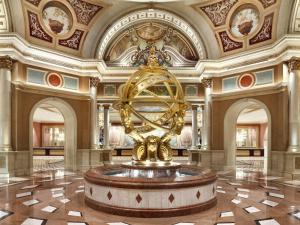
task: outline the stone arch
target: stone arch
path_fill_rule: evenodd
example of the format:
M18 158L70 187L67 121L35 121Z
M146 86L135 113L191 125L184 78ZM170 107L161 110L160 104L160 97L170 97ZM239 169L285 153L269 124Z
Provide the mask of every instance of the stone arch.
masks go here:
M267 125L268 133L268 141L267 148L264 155L264 172L265 174L269 173L270 169L271 143L271 114L267 106L262 102L258 100L250 98L246 98L237 101L230 106L227 110L225 114L224 121L224 140L225 162L226 160L225 168L230 169L235 169L236 147L236 126L237 120L241 112L246 108L254 104L259 105L263 109L264 109L267 115L268 121Z
M76 114L74 110L68 103L61 99L56 97L50 97L41 100L35 104L31 110L29 120L29 136L30 158L30 169L32 173L33 164L32 160L33 152L33 117L36 110L40 105L44 104L48 104L55 107L60 111L64 118L65 130L65 144L64 148L65 156L65 169L70 170L76 170L76 162L77 140L77 119Z
M122 17L113 23L104 34L99 44L97 51L96 57L103 60L105 52L111 43L111 39L112 41L121 32L133 25L143 21L157 21L165 23L177 29L187 36L195 48L197 52L200 59L204 59L208 57L207 56L205 48L202 40L199 35L196 31L190 24L180 17L170 12L160 9L145 9L141 10L138 10L130 13Z

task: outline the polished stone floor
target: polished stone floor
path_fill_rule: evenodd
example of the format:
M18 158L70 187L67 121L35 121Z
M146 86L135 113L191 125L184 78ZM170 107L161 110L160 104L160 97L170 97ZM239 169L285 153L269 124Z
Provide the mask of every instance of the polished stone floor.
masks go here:
M171 225L175 224L182 225L190 225L194 224L205 225L275 225L279 225L300 224L300 181L291 181L278 177L263 177L260 172L238 171L236 175L229 171L222 171L218 173L218 202L217 206L201 213L186 216L169 218L146 219L140 218L127 218L108 214L96 211L85 206L84 199L84 182L82 174L58 170L56 171L46 171L34 174L34 176L26 178L13 178L0 180L0 225L15 225L19 224L28 225L64 225L100 225L104 224L119 225L157 225L155 224Z

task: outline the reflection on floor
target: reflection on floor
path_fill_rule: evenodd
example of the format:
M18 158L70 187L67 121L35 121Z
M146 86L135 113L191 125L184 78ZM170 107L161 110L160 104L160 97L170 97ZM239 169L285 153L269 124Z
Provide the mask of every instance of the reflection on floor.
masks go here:
M61 225L65 224L70 225L103 225L107 224L116 225L152 225L156 224L171 225L175 224L182 225L191 225L195 224L204 225L213 225L217 224L230 225L240 224L245 225L287 225L300 224L300 181L289 181L279 177L265 177L259 172L246 173L246 177L241 173L237 179L233 173L229 171L222 171L218 173L218 184L217 188L218 196L218 202L217 206L204 212L192 215L179 217L150 219L136 218L128 218L111 215L93 210L84 205L84 183L82 174L58 170L56 171L47 171L36 173L32 177L24 178L12 178L0 180L0 225L15 225L19 224L26 225Z
M64 167L64 156L34 156L33 159L33 171L36 172L41 171L58 170L62 170Z

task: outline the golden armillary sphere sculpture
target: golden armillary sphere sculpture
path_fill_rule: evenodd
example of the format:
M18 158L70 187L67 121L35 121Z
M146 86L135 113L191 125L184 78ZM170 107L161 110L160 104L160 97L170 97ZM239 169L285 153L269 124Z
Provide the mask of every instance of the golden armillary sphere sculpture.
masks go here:
M135 145L133 151L133 159L137 163L143 164L147 161L153 162L157 162L161 161L168 162L172 161L172 150L169 143L173 135L179 135L184 125L184 118L187 107L182 88L176 77L158 64L158 60L156 56L155 47L151 47L149 53L147 66L141 66L138 71L133 74L124 85L120 87L119 92L120 100L115 103L115 108L119 110L121 118L122 124L125 128L125 133L131 136L135 141ZM155 88L160 88L160 91L164 90L163 97L155 92ZM158 130L162 134L161 136L152 134ZM137 119L141 125L135 126Z

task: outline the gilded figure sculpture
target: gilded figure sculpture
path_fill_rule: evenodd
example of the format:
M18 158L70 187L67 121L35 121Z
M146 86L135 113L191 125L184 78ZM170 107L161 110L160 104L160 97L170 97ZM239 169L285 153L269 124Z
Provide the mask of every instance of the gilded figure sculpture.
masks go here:
M124 85L120 86L119 94L120 100L115 103L114 107L119 110L122 124L125 129L125 133L131 136L135 141L135 145L133 149L133 160L137 163L143 164L146 162L162 162L167 163L172 160L172 149L170 145L171 138L175 135L179 135L184 125L184 118L188 105L185 100L182 88L179 82L174 75L170 73L167 69L159 65L156 55L156 48L152 46L149 53L147 65L141 66L138 71L133 74ZM167 96L161 96L154 92L151 88L158 85L163 85L166 90ZM160 108L158 111L146 111L142 109L146 107ZM132 118L139 120L142 125L136 127ZM158 130L162 131L163 135L159 136L152 133Z

